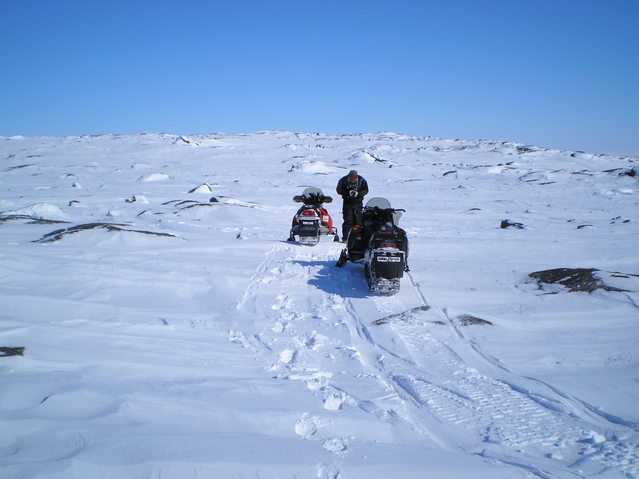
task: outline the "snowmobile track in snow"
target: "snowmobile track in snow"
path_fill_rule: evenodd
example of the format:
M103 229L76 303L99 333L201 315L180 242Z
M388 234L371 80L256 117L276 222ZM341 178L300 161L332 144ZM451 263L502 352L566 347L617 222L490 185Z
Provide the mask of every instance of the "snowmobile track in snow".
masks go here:
M358 408L382 422L413 434L421 444L434 442L447 449L471 451L490 461L516 466L538 477L586 477L598 468L614 468L629 477L637 477L639 453L635 443L615 437L606 438L587 417L594 415L586 407L540 381L515 375L465 337L445 309L430 308L422 291L410 273L402 282L401 292L388 298L368 295L361 268L356 265L337 270L332 266L339 253L338 245L323 242L311 249L285 243L275 243L255 272L237 308L246 312L253 318L252 330L246 328L231 332L229 338L252 349L265 360L265 369L276 378L304 382L311 393L321 399L324 410L335 413L343 408ZM302 439L318 441L336 457L331 470L339 472L340 459L348 454L350 438L332 435L328 424L337 420L304 413L295 424L295 431Z

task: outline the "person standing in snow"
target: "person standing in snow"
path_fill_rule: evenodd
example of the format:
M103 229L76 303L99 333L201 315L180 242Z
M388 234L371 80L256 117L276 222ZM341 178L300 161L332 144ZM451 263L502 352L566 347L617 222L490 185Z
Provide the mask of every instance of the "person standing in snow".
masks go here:
M342 242L346 241L348 234L355 223L360 221L363 204L363 198L368 192L368 186L366 180L362 177L358 175L357 171L351 170L348 175L341 178L338 182L336 190L339 195L343 197L343 207L342 212L343 216L342 233Z

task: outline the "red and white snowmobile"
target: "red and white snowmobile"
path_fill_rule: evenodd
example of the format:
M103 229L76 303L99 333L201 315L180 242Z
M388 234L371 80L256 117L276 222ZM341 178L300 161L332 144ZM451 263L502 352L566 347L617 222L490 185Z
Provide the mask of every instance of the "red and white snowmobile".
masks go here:
M300 244L311 246L316 245L320 240L321 235L333 235L333 241L339 241L337 230L333 225L332 219L328 212L323 206L323 203L332 203L332 197L324 195L320 188L312 187L307 187L301 195L294 196L293 200L298 203L303 203L293 218L290 233L287 241L295 241L296 236Z

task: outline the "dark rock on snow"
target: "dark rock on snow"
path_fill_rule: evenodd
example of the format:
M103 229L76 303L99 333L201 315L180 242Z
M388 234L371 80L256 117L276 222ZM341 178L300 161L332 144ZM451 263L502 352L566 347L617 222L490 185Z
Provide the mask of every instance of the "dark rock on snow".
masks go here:
M519 229L524 229L524 225L522 223L514 222L510 220L506 219L505 219L501 221L500 226L501 229L512 227Z
M128 226L124 224L106 223L88 223L67 228L56 230L43 236L43 237L38 240L32 241L38 243L49 243L57 241L67 235L76 233L83 231L100 228L109 231L131 232L157 236L170 237L174 237L176 236L168 233L161 233L142 230L129 229L123 228Z
M531 273L528 276L536 281L540 289L544 289L543 284L558 284L565 287L570 292L586 292L591 293L598 289L611 292L628 292L625 290L607 285L595 274L600 270L593 268L555 268L557 269L544 270Z
M493 324L489 321L470 315L465 314L457 316L457 320L461 326L482 325L491 325Z
M17 355L22 356L24 355L25 347L0 347L0 357L12 356L16 356Z
M389 323L396 322L409 322L416 319L419 315L420 311L421 312L429 311L430 307L426 305L422 306L418 306L410 309L403 312L391 315L375 320L372 324L377 326ZM442 322L438 322L438 324L445 324Z

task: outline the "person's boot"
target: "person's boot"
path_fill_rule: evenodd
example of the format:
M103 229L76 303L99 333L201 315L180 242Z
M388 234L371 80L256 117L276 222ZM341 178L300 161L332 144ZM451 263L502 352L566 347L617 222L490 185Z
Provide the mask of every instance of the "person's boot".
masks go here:
M348 255L346 251L346 249L343 249L341 253L339 258L336 264L334 265L337 267L343 267L346 263L348 260Z

